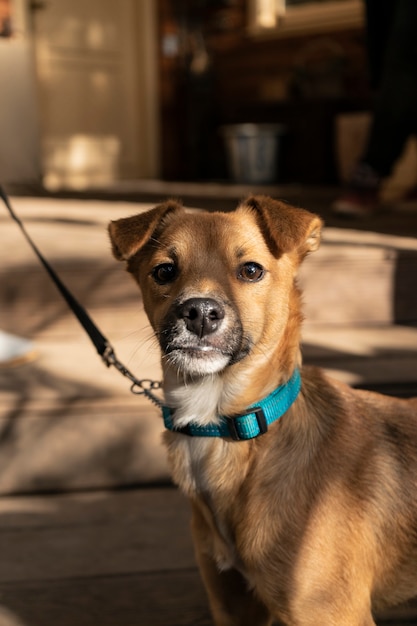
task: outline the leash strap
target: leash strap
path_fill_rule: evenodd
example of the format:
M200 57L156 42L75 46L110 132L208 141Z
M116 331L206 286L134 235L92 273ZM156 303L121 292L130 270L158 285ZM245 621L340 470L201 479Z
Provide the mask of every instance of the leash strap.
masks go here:
M190 436L203 437L229 437L236 441L253 439L267 432L269 425L279 419L291 406L296 400L301 389L301 375L297 368L288 382L278 387L268 396L249 408L244 414L230 417L220 416L218 424L199 425L192 422L181 428L175 428L174 420L176 411L166 406L162 406L165 427L169 430Z
M7 195L2 186L0 186L0 197L3 201L11 217L18 225L25 238L59 291L67 303L69 307L84 329L107 367L114 366L122 375L126 377L132 382L131 391L136 394L140 395L144 395L158 406L162 405L161 401L151 392L155 389L160 388L160 383L146 379L142 380L138 380L117 358L113 348L109 341L102 333L95 323L84 308L77 300L62 281L56 272L42 254L26 230L24 225L13 209Z
M55 271L39 250L27 232L23 223L14 211L6 194L3 188L0 185L0 196L7 208L12 218L18 225L27 241L56 286L72 311L79 321L89 336L95 347L99 355L107 362L106 353L110 345L107 339L101 332L85 310L79 303L61 280Z

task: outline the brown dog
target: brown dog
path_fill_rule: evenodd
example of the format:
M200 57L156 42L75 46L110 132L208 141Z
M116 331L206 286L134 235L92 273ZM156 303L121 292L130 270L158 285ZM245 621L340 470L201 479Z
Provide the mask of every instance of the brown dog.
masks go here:
M301 368L301 392L298 371L300 364L300 295L296 283L297 268L305 255L319 247L321 224L319 217L265 197L251 197L231 213L188 213L172 200L140 215L112 222L109 228L115 257L125 262L142 290L144 306L162 350L165 402L166 441L174 479L191 499L193 508L193 534L197 557L217 626L269 625L274 617L291 626L369 626L375 623L371 611L417 595L417 403L354 390L310 368Z

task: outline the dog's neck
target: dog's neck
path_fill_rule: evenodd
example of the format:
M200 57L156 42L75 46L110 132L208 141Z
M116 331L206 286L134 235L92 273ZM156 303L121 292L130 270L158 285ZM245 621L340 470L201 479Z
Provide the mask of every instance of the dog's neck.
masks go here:
M280 350L276 350L275 358L267 358L254 355L241 363L235 365L218 374L203 376L196 379L184 378L175 371L168 367L164 367L164 385L165 401L167 405L175 409L175 428L181 428L192 422L197 425L204 426L218 423L221 415L232 415L244 412L247 407L267 396L277 387L287 382L293 373L295 368L301 364L300 352L297 348L292 359L288 359L286 364L281 363L279 358Z
M245 408L270 394L275 388L289 380L294 369L298 365L299 351L297 350L293 360L293 367L288 362L288 370L275 371L275 376L271 376L272 366L270 362L253 373L252 364L244 368L242 363L237 371L230 367L221 375L208 376L199 380L191 381L180 381L176 373L172 371L165 371L165 403L175 409L174 422L176 428L182 428L192 423L202 426L219 423L221 415L229 415L243 412ZM191 437L166 430L165 438L174 481L190 496L199 495L209 500L211 511L216 510L217 495L223 492L222 472L226 461L229 468L236 468L231 473L227 489L232 493L239 487L249 470L252 446L250 441L240 441L237 446L227 439L215 437ZM214 466L209 462L214 453L218 462Z

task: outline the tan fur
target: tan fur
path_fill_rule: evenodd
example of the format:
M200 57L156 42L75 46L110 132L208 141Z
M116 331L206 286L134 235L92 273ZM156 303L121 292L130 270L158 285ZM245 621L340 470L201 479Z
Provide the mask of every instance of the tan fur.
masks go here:
M289 626L371 626L374 622L371 611L417 595L417 401L390 398L369 392L353 390L311 368L302 368L302 391L293 405L265 434L253 440L237 442L227 438L201 438L168 431L165 438L174 480L191 499L193 510L193 531L196 553L216 626L267 626L275 618ZM301 260L319 245L321 220L308 212L265 197L251 197L231 213L188 213L172 200L144 214L112 222L109 228L115 258L125 261L142 290L145 309L161 346L166 402L175 409L175 425L216 422L219 415L236 415L288 380L300 361L300 297L295 278ZM203 337L190 330L182 309L193 298L204 298L219 304L214 330ZM257 281L242 279L242 267L252 261L266 270ZM175 268L175 277L162 285L154 270L165 263Z

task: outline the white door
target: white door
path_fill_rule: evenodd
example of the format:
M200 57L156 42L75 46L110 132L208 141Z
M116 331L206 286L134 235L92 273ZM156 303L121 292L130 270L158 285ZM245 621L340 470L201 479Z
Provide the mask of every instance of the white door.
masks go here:
M152 0L46 0L33 4L42 131L43 165L46 184L52 187L66 186L79 187L105 184L117 178L153 177L157 175L157 142L155 60L154 56L155 4Z
M0 5L0 78L1 82L0 97L0 183L25 183L39 180L40 170L39 140L35 73L32 48L25 4L25 0L1 0Z

